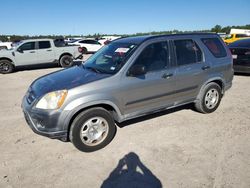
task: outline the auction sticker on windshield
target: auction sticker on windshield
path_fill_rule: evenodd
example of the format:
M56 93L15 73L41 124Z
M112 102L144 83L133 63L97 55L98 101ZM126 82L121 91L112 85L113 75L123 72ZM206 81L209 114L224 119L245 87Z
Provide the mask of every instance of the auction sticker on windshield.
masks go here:
M120 53L124 53L128 52L129 48L117 48L115 51L115 52Z

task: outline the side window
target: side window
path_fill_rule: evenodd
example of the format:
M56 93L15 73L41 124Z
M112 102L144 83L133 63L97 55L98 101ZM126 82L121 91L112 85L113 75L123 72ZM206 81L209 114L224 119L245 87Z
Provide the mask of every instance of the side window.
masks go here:
M35 49L35 42L29 42L25 43L21 46L18 48L21 49L22 51L33 50Z
M212 54L217 58L219 58L227 56L227 55L226 51L224 47L218 38L204 38L200 40L202 40L202 41Z
M84 43L88 44L87 40L81 40L83 41L79 41L79 43Z
M239 38L248 37L246 34L236 34L236 38Z
M168 57L169 53L168 48L168 43L166 42L157 42L159 43L155 43L151 44L144 49L136 60L134 64L135 65L136 65L140 64L145 66L147 71L154 71L161 70L168 67L169 65Z
M39 41L39 49L46 49L51 47L50 42L48 41Z
M187 39L183 40L175 40L174 43L176 55L177 60L177 64L180 65L185 65L190 64L197 63L202 61L202 53L200 49L196 43L193 40Z

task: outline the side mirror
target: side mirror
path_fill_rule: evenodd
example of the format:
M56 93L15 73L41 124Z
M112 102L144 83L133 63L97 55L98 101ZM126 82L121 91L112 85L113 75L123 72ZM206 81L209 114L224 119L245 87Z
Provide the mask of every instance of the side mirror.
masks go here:
M137 77L135 76L140 76L146 74L147 70L146 72L146 67L143 65L133 65L129 70L127 74L128 76Z
M23 53L23 50L20 48L19 48L16 50L20 53Z

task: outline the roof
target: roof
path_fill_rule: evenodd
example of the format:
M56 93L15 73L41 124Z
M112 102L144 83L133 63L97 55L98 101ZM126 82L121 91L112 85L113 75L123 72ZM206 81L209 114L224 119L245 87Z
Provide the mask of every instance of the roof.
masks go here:
M214 35L218 36L217 34L213 33L204 33L200 32L198 33L187 33L175 34L159 35L148 35L132 37L127 37L116 39L115 42L127 43L140 44L145 41L150 39L162 37L179 36L201 35L205 36L203 35L210 35L214 36Z
M55 39L43 38L38 38L34 39L29 39L21 40L27 42L40 41L44 41L53 40Z

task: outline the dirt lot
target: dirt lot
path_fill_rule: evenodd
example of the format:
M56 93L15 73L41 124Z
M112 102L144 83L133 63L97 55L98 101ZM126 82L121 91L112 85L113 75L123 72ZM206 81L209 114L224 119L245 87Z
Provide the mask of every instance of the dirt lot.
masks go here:
M0 113L0 187L82 187L86 188L109 187L136 187L197 188L203 187L224 188L250 188L250 182L250 76L239 75L234 77L233 86L226 94L216 112L208 115L197 113L187 106L126 123L123 127L118 129L116 137L105 149L92 153L83 153L74 148L72 144L54 140L34 134L25 122L20 105L23 97L28 87L34 79L45 74L58 70L59 68L21 71L7 75L0 75L0 91L1 95L0 102L1 106Z

